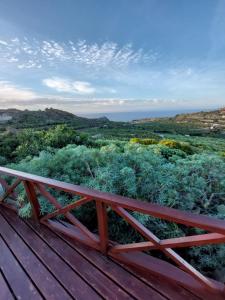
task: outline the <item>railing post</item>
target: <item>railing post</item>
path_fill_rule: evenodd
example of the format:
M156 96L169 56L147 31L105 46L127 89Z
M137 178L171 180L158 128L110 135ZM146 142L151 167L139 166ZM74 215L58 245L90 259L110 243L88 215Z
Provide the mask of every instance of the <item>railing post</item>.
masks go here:
M101 252L105 254L107 253L108 245L108 223L106 206L103 202L99 201L96 200L96 204L98 223L98 228L100 243L100 248Z
M40 212L40 206L36 195L35 188L33 183L28 181L23 181L23 182L28 199L29 200L32 207L32 209L33 215L36 221L39 222Z

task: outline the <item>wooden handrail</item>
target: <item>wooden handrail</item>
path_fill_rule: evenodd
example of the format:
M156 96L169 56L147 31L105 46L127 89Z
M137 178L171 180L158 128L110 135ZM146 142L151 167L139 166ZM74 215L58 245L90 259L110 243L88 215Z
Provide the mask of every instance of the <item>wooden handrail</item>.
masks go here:
M96 200L99 200L110 206L118 206L134 211L150 215L154 217L161 218L165 220L189 226L195 226L202 229L218 233L225 234L225 221L217 219L203 215L199 215L171 208L166 207L156 204L145 202L142 200L138 201L130 198L104 192L102 192L84 187L56 180L15 170L3 167L0 167L0 173L19 178L19 179L28 181L47 185L47 186L73 194L92 198Z
M5 194L0 198L0 204L10 195L16 195L15 190L20 183L23 183L28 199L31 204L34 216L37 222L41 222L49 227L102 252L126 263L135 265L139 264L142 269L146 269L146 257L141 258L137 255L130 260L132 253L139 253L143 251L155 249L162 251L167 256L171 259L183 270L192 276L207 289L217 291L224 293L224 285L214 281L204 276L173 250L172 248L179 248L212 244L225 243L225 221L202 215L195 214L146 202L99 191L68 183L2 167L0 167L0 173L17 178L10 187L2 178L0 181L6 189ZM128 211L134 211L146 214L169 221L203 229L210 232L205 234L161 240L142 224L131 215ZM108 240L108 227L107 208L110 207L146 239L147 241L143 242L123 245ZM95 202L98 221L98 235L94 234L75 217L70 211L80 206L84 205L91 201ZM81 198L66 206L62 206L52 194L46 188L52 188L66 192ZM40 215L40 207L38 199L39 195L43 196L55 207L54 211L43 216ZM66 220L56 221L51 219L63 214ZM180 282L180 274L176 279ZM190 285L189 280L185 284Z

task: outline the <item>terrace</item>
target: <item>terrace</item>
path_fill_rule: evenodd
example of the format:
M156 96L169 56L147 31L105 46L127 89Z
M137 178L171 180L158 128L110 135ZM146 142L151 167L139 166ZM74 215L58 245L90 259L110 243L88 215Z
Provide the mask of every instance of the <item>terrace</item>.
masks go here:
M206 216L193 214L145 202L97 191L67 183L1 167L0 172L3 176L0 180L5 190L5 194L1 197L0 220L0 289L1 299L118 299L213 299L225 299L225 293L224 284L206 277L194 268L173 249L211 244L225 243L225 221L214 219ZM134 211L179 224L204 229L207 233L197 235L161 240L134 218L132 214ZM109 239L108 234L108 222L107 213L109 208L120 216L145 238L144 242L125 244L119 244ZM96 212L98 223L98 232L92 232L73 215L71 211L89 202L95 202ZM22 184L32 207L33 218L28 220L20 218L17 214L18 205L16 188ZM51 188L80 197L76 201L63 207L51 193ZM55 207L54 212L41 216L39 200L40 195ZM150 250L160 250L169 259L165 262L146 253ZM6 175L15 178L11 186L2 178Z

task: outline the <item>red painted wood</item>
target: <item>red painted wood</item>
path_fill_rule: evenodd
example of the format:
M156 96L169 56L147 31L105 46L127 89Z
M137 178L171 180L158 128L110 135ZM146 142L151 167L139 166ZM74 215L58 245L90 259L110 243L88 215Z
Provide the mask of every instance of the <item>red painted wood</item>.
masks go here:
M34 230L33 230L17 216L13 215L10 211L4 210L3 214L14 229L29 245L32 250L38 257L43 264L47 266L50 271L57 277L57 279L73 297L85 300L89 298L95 300L100 299L99 295L68 266L64 261L63 256L58 256L48 244L36 234Z
M125 290L136 299L141 299L139 300L148 299L165 299L169 299L167 290L166 296L161 293L160 289L156 290L156 289L150 287L142 282L136 277L132 275L121 267L121 266L115 263L109 258L94 250L84 246L79 245L69 238L64 235L57 234L57 236L68 243L74 250L80 254L87 260L95 267L112 280L117 284L120 288ZM188 298L183 298L179 300L184 300L186 299L191 300ZM171 300L175 298L171 296ZM162 281L161 284L162 287Z
M45 226L38 228L33 227L55 252L65 260L75 272L93 288L104 298L109 299L131 299L131 297L123 290L119 287L106 276L101 271L96 268L90 263L82 256L78 253L71 247L62 240L58 238L56 234L47 229Z
M71 298L64 289L55 278L48 270L40 261L36 255L31 251L29 247L15 232L5 219L0 214L1 234L8 245L13 254L23 267L31 279L38 287L41 293L46 299L53 300L67 300Z
M23 231L27 228L26 227L24 228L20 225L21 221L23 223L25 222L21 220L16 216L15 217L15 221L13 216L11 216L11 220L7 214L11 214L11 215L15 214L13 212L9 212L6 214L3 213L8 210L3 208L2 207L1 212L7 219L7 220L15 230L19 231L18 232L21 236L31 248L32 251L37 254L38 250L38 246L42 247L44 246L41 244L36 244L37 242L32 240L35 240L35 235L31 234L30 230L28 230L28 241L27 238L26 231ZM176 297L172 297L170 298L169 295L173 292L168 289L164 289L165 281L165 279L161 281L161 286L159 281L157 286L154 282L154 286L160 287L160 294L162 289L165 294L169 291L170 294L165 298L169 299L183 300L186 299L193 299L197 300L190 294L189 293L188 297L184 290L181 290L180 287L177 287L177 292L179 292L178 296ZM122 275L117 275L117 271L115 268L114 272L114 277L117 278L113 280L116 284L116 280L118 281L117 285L121 288L127 291L130 296L132 294L130 290L132 287L133 277L129 285L129 280L128 276L131 274L126 274L126 278L124 275L124 280L123 278L122 283L127 282L127 286L124 286L120 284L119 283L121 279L120 276ZM58 264L54 257L54 254L52 263L47 261L52 259L51 258L50 254L45 255L47 256L46 261L44 261L44 250L42 255L42 250L40 250L39 259L39 260L43 260L41 261L46 264L51 271L55 271L54 275L58 275L57 270L57 266L54 267L54 264ZM46 244L46 238L44 233L43 235L43 229L49 231L45 228L41 226L36 226L34 222L33 224L29 226L33 228L31 229L36 232L37 235L41 237L45 244ZM107 277L111 278L112 275L110 275L112 271L116 264L114 262L114 267L110 264L113 262L109 262L111 263L105 266L105 270L101 270L104 268L97 268L100 271L105 274L108 272ZM139 297L135 297L138 299L149 299L144 296L145 295L146 295L146 288L145 290L144 287L142 288L145 292L140 293L142 292L139 291ZM91 264L96 268L96 264L98 262L93 263L94 259L91 256L88 261ZM47 248L44 247L46 250L50 247L55 254L55 246L54 248L50 245L49 245L47 241ZM56 242L60 238L58 237L52 233L55 237ZM100 254L99 253L98 255L105 259L108 259ZM20 222L18 227L17 220L17 218ZM94 251L90 249L90 253L94 253ZM149 258L150 258L151 261L151 257L147 258L146 262L148 262ZM173 267L175 269L171 272L173 273L177 269ZM150 296L150 299L161 299L159 298L151 298ZM84 258L85 258L85 255L80 255ZM88 283L89 285L89 281L90 280L86 279ZM74 251L78 252L78 251L73 248ZM61 280L63 279L57 278L57 280ZM64 249L64 246L60 247ZM181 299L180 296L184 296ZM0 222L0 227L1 225L1 220ZM157 265L159 264L157 260ZM135 292L138 293L138 290ZM62 253L64 253L63 251L62 249ZM155 294L156 296L156 292L155 290ZM216 298L214 299L218 299L220 298ZM95 252L96 254L97 255L97 252ZM172 285L171 283L170 288ZM73 256L72 253L71 256Z
M198 271L193 267L174 251L172 249L168 248L163 248L162 251L180 267L188 273L190 274L205 286L206 288L211 289L217 289L217 287L211 280L207 278ZM160 248L160 240L151 232L146 228L132 216L125 210L123 208L119 207L113 207L113 209L139 232L146 238L148 239L154 244L155 248Z
M128 244L120 244L112 246L109 249L109 254L113 254L127 252L145 251L152 249L159 248L159 246L157 246L153 243L149 241L147 242L132 243Z
M164 277L163 282L165 282L165 278L168 280L168 285L172 286L173 284L169 277L167 275L171 275L173 272L175 275L174 277L172 276L173 279L177 277L179 280L175 279L175 283L180 282L180 277L182 277L182 284L190 289L189 280L191 277L187 274L174 267L167 263L166 262L164 266L164 262L162 260L162 267L157 270L156 274L159 275L159 274L163 276ZM151 258L150 257L149 255L144 255L141 263L139 259L138 261L133 263L128 260L128 262L130 265L138 267L139 272L140 271L144 271L145 274L149 274L152 270L152 265L150 268L151 262L147 264L147 260ZM186 292L182 289L179 290L179 288L176 284L176 288L172 292L172 299L179 299L179 296L177 295L178 291L182 297L181 299L185 299ZM198 283L193 281L192 284L195 284L198 288L198 295L199 293L204 296L200 299L208 300L212 299L205 296L209 294L207 290L206 289L206 293ZM60 235L63 240L69 241L70 245L74 246L74 241L69 238L66 236L62 236ZM189 294L187 299L196 299L196 298L193 294ZM93 255L93 250L89 248L88 255L88 256ZM217 291L216 293L210 290L210 295L217 295ZM220 289L221 290L223 286L219 283L218 289ZM126 258L121 260L120 257L119 258L122 262L126 263ZM160 292L162 292L164 287L161 284ZM65 223L70 229L71 225L65 222L62 223ZM168 266L172 267L170 271L168 272ZM158 265L158 261L161 262L161 260L156 259ZM164 276L164 272L169 273ZM93 263L93 259L91 256L91 260ZM168 294L168 292L168 286L166 289ZM117 257L113 255L112 253L112 258L113 257ZM134 254L136 255L139 253L137 252ZM218 296L219 298L217 299L222 299ZM111 265L109 268L111 269ZM80 245L79 248L81 247ZM153 260L154 262L154 257ZM171 295L171 290L170 293Z
M79 228L83 233L85 235L90 239L90 243L95 242L96 244L99 243L99 239L92 233L77 219L69 212L67 212L66 214L65 212L65 217L73 224ZM40 185L36 184L36 185L43 196L47 198L57 209L62 209L62 205L59 203L57 201L43 186L44 185Z
M21 179L16 179L16 180L11 186L7 186L7 188L4 194L0 199L0 202L3 202L10 194L14 193L15 188L21 183ZM6 183L5 186L6 188Z
M64 235L58 234L59 237L65 241L78 252L86 259L100 270L106 274L119 285L122 286L138 299L151 299L152 292L154 292L154 296L156 291L168 299L185 300L185 299L192 300L199 300L200 298L195 296L176 284L166 280L156 276L148 272L148 281L142 279L140 272L132 270L127 271L127 267L121 265L111 259L88 247L83 246L77 243L73 240L68 237Z
M106 207L104 203L96 201L96 206L98 221L98 229L100 242L100 246L101 252L105 254L107 253L108 243L108 224Z
M15 299L8 286L6 282L1 273L0 274L0 299L3 300L13 300Z
M0 178L0 183L3 187L5 190L5 191L9 189L9 187L10 187L6 181L7 180L5 180L2 178ZM15 192L14 190L11 194L11 199L12 197L15 201L17 197L17 195L16 190Z
M170 280L171 279L166 280L165 277L159 276L153 273L142 270L140 268L130 267L126 264L127 265L123 264L123 267L127 270L128 270L133 274L134 274L147 285L152 282L154 282L156 288L160 290L160 291L164 291L167 296L171 297L172 300L175 299L183 300L186 299L191 300L189 299L202 300L212 300L212 297L215 297L215 294L210 293L207 291L200 289L202 290L195 291L192 289L188 289L182 286L176 282L176 283ZM224 298L219 297L217 300L221 300ZM163 281L163 286L162 284ZM217 293L216 296L218 295Z
M100 200L110 206L113 205L118 206L143 213L149 214L155 217L161 218L170 221L190 226L198 227L206 230L218 233L225 234L225 221L202 215L199 215L170 208L161 206L157 204L148 203L143 201L138 201L133 199L112 194L98 191L79 186L73 184L67 183L52 179L30 174L24 172L18 171L3 167L0 167L0 173L9 175L17 177L21 179L41 184L45 184L56 189L62 190L66 192L83 196L87 196L95 199L96 200Z
M115 212L116 212L136 230L147 239L151 241L156 247L159 245L160 241L160 239L155 236L157 235L155 235L143 225L126 211L126 210L120 207L116 207L114 206L112 207Z
M134 251L144 251L156 249L175 248L179 248L191 246L199 246L213 244L217 244L224 243L225 241L225 236L221 234L213 233L208 233L210 234L206 234L191 236L183 237L161 240L158 246L151 242L143 242L126 244L120 245L116 245L110 248L110 252L113 253L129 252Z
M24 187L26 191L26 193L32 207L33 217L34 217L36 221L38 221L40 216L40 206L36 195L35 188L34 184L31 182L27 181L23 181Z
M203 234L199 235L182 237L178 238L173 238L169 239L161 240L160 245L161 248L171 247L172 248L179 248L193 246L199 246L212 244L216 244L225 243L225 235L220 234L216 233L210 233L208 234Z
M169 248L165 248L167 249L163 249L163 252L171 259L182 269L188 273L201 283L209 290L216 290L218 289L218 285L214 283L211 279L207 278L193 267L179 255L173 250Z
M71 204L64 206L66 207L60 208L59 208L55 211L46 215L39 220L42 221L61 215L64 215L71 210L76 208L86 203L91 201L93 199L86 198L88 197L83 197L83 198L78 200Z
M144 243L140 245L129 245L117 246L111 249L111 255L118 256L118 251L124 251L145 250L153 247L161 250L169 257L177 263L180 267L200 281L207 287L213 289L219 286L201 274L169 247L183 247L196 245L201 245L212 242L219 243L223 242L225 231L225 221L214 219L200 215L196 215L157 205L106 193L96 191L66 183L59 182L59 181L25 173L18 171L13 171L9 169L0 167L0 173L11 175L26 181L25 186L28 197L32 204L38 203L35 193L34 185L38 186L40 191L50 202L54 204L57 209L63 209L57 201L43 186L45 184L50 187L85 197L94 198L97 203L97 208L98 212L100 240L82 224L69 212L65 212L65 217L82 232L83 235L90 239L90 245L92 240L96 245L100 244L101 251L106 253L108 244L107 233L107 219L103 209L104 205L110 206L146 238L149 240L148 244ZM147 214L170 221L200 228L213 232L213 234L203 235L196 237L187 237L160 241L152 232L147 229L128 213L125 209L136 211ZM52 228L57 228L71 235L71 228L67 229L49 220L46 224ZM74 239L77 233L73 232ZM34 207L34 211L37 211L37 207ZM144 269L144 260L142 263Z
M0 267L14 294L18 299L30 300L31 299L37 300L41 300L42 298L35 286L30 279L26 274L17 260L13 255L4 241L0 237ZM1 300L7 300L11 298L5 298L2 296L9 294L9 290L8 292L6 288L0 290Z
M57 231L66 235L75 240L79 241L88 246L95 249L100 250L100 248L99 244L92 241L93 240L88 239L86 235L84 235L82 231L78 228L74 226L73 226L69 228L65 227L62 223L56 221L48 220L41 223L45 225L55 231Z
M156 275L176 283L187 288L189 290L201 295L202 291L207 293L208 295L217 300L225 299L222 295L224 289L224 285L216 281L212 280L215 285L217 285L217 291L209 290L211 291L206 291L202 288L202 284L195 279L189 274L166 262L143 253L139 252L134 252L130 253L122 253L110 255L115 259L129 266L134 267L143 272L148 274L150 272Z

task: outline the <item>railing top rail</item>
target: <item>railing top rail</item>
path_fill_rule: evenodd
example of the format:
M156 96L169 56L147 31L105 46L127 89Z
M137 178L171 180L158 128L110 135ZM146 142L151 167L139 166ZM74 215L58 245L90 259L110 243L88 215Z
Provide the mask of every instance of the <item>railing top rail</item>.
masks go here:
M134 211L151 215L151 216L186 225L201 228L205 230L212 231L218 233L225 234L225 221L217 219L203 215L199 215L167 207L161 206L160 205L142 201L140 201L126 197L99 191L76 185L44 177L23 172L3 167L0 167L0 173L11 176L16 177L22 180L44 184L50 187L74 194L83 196L87 196L103 202L111 206L118 206Z

